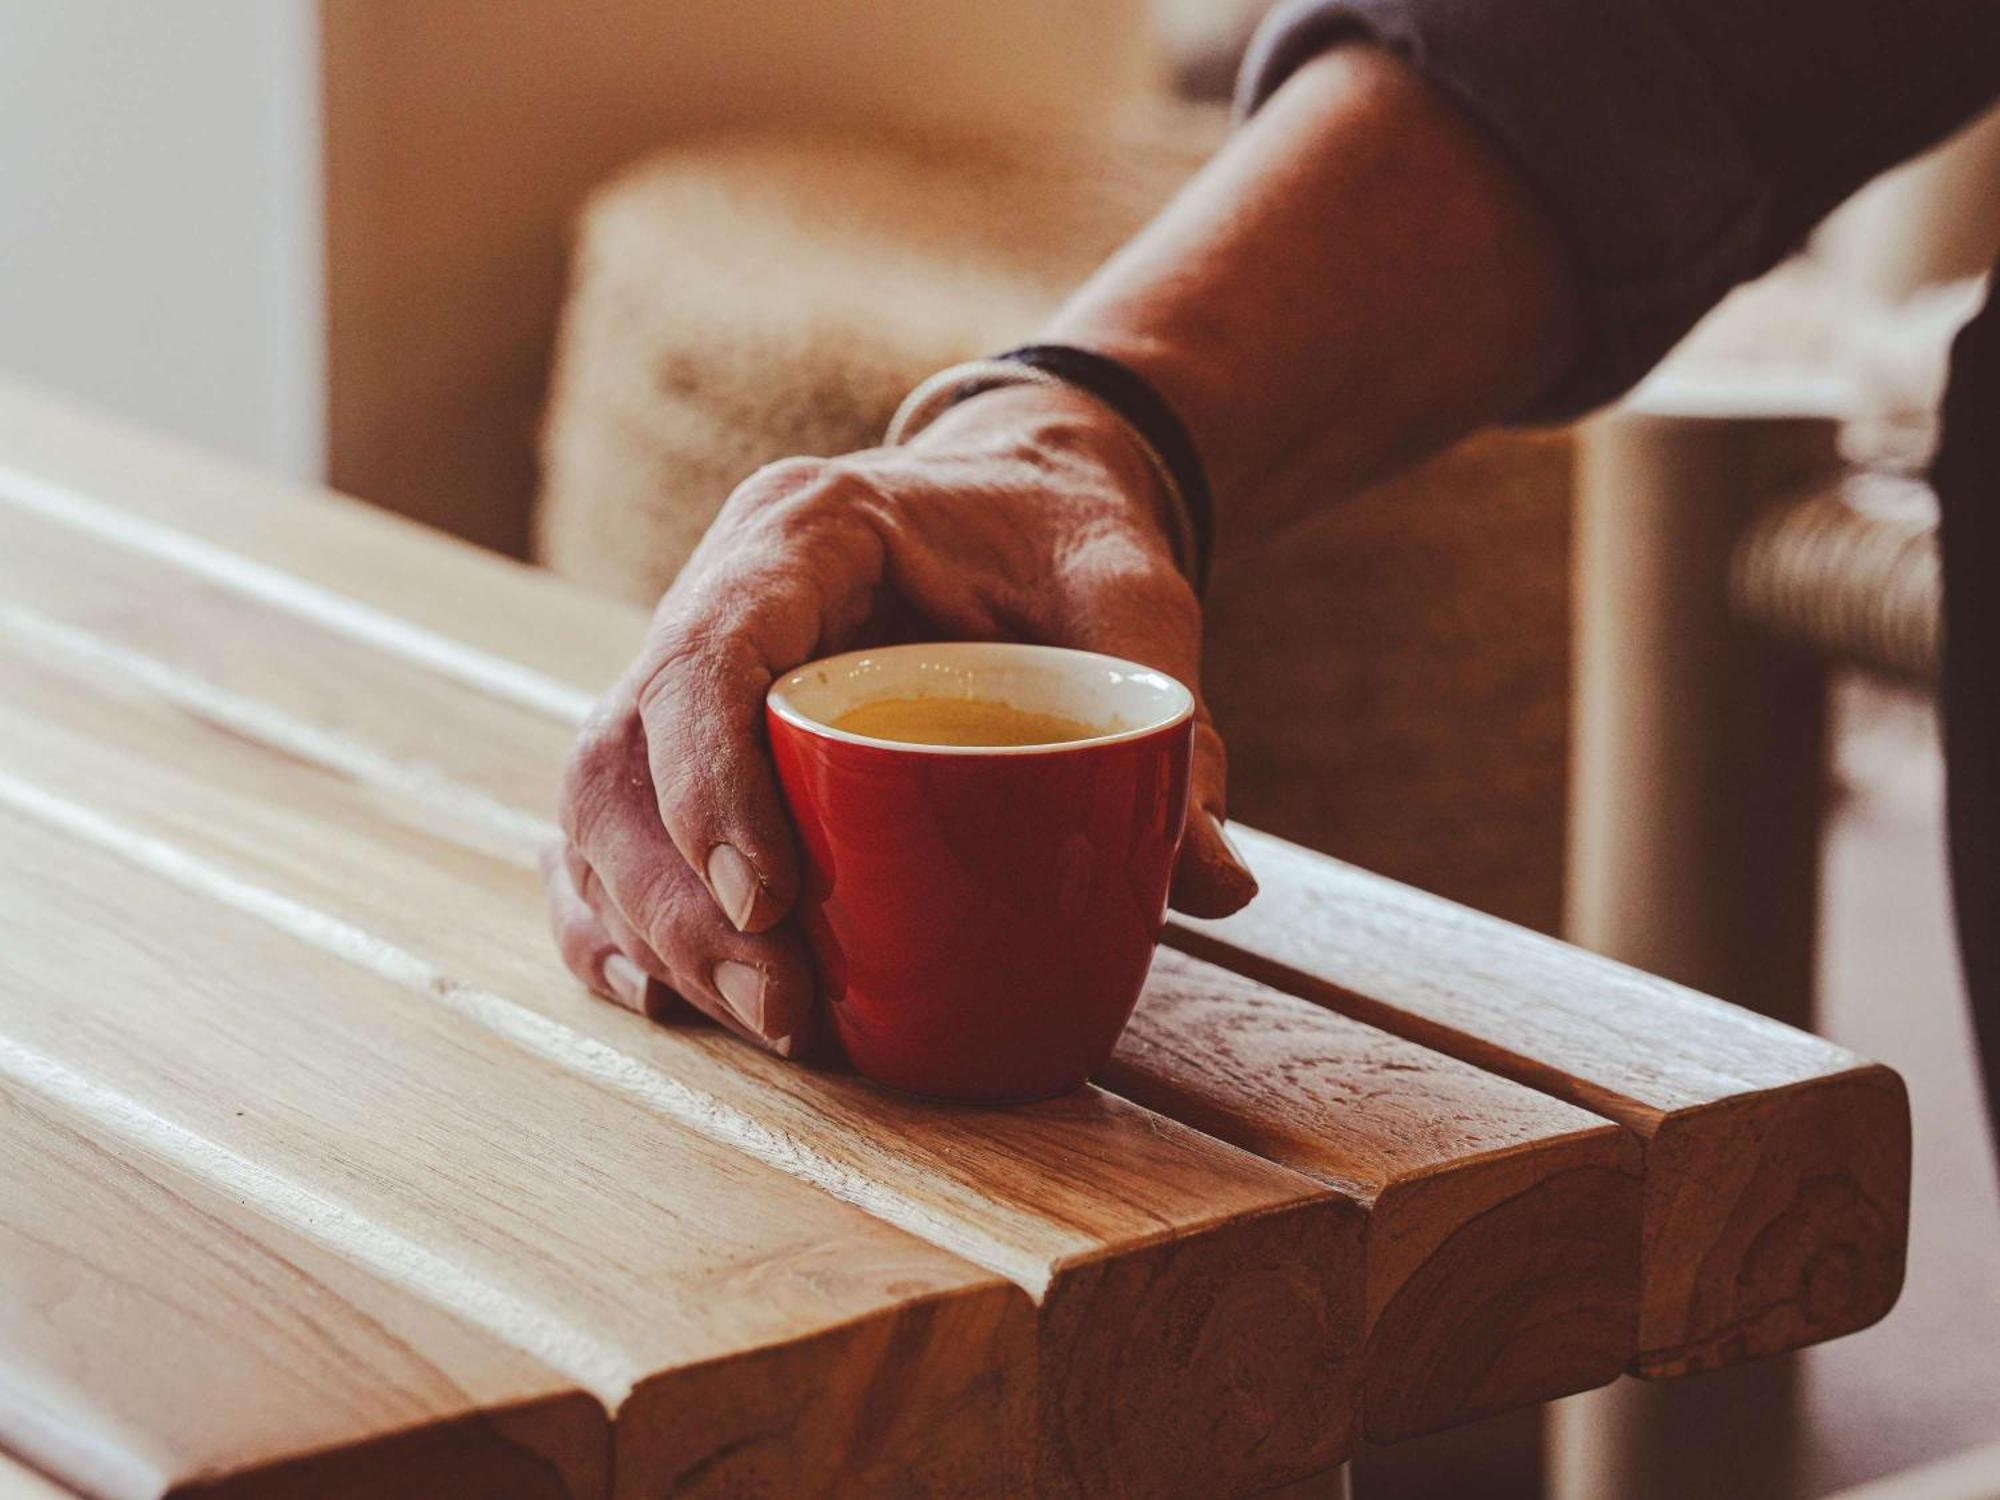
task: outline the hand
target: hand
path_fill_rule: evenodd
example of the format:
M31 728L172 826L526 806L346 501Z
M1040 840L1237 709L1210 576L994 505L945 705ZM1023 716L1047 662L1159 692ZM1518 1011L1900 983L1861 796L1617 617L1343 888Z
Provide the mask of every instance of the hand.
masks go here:
M1171 552L1157 479L1130 436L1086 397L1060 389L1017 387L982 394L949 410L909 445L828 460L794 459L764 468L738 488L659 605L645 649L587 723L567 765L560 800L565 843L543 861L546 890L564 959L586 985L643 1012L670 990L720 1022L789 1057L806 1048L813 1034L813 968L789 912L799 883L796 847L764 745L763 698L775 678L820 656L881 641L953 638L1022 640L1102 651L1160 668L1196 690L1191 812L1173 883L1172 904L1191 915L1223 915L1245 904L1256 886L1223 834L1225 752L1198 694L1199 607Z

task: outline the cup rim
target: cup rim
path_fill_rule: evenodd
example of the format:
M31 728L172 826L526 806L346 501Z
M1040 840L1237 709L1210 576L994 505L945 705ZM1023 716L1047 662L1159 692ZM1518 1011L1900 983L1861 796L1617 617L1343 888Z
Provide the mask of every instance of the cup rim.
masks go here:
M768 711L797 730L819 738L893 753L951 756L1024 756L1072 753L1139 740L1179 726L1193 717L1195 702L1192 692L1173 675L1128 659L1074 648L1015 642L938 641L900 644L845 652L813 660L776 680L766 694ZM841 730L804 713L790 699L791 690L804 684L807 673L860 664L873 657L989 653L1112 670L1130 679L1165 689L1174 703L1173 712L1135 727L1115 729L1085 738L1026 745L943 745L878 738Z

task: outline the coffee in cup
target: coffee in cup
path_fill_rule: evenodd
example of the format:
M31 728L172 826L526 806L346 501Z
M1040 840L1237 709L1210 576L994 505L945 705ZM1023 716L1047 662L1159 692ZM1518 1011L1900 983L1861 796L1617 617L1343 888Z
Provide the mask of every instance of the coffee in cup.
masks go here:
M1091 738L1106 732L1102 727L1067 716L1037 712L989 699L946 696L882 698L863 703L835 718L832 727L862 737L906 743L964 747L1015 747L1063 743Z

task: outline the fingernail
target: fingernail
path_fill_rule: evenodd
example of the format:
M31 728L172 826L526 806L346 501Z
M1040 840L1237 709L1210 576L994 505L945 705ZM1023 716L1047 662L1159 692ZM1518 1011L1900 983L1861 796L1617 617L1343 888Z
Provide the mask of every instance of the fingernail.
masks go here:
M730 1008L744 1024L759 1035L763 1035L765 977L763 971L751 965L725 959L714 966L712 980L717 990Z
M1228 831L1225 821L1213 812L1204 813L1215 836L1235 862L1247 870L1248 866L1240 850Z
M781 1057L788 1059L794 1058L799 1049L799 1038L795 1035L788 1035L772 1040L771 1050Z
M1255 877L1240 849L1230 835L1223 819L1211 812L1205 814L1215 835L1250 887L1254 890L1257 884Z
M744 930L754 910L761 885L753 865L736 849L725 842L714 846L708 857L706 871L710 889L727 917L739 931Z
M605 984L615 998L628 1008L643 1014L647 1008L647 976L636 964L622 954L614 953L605 958L602 965L602 973Z

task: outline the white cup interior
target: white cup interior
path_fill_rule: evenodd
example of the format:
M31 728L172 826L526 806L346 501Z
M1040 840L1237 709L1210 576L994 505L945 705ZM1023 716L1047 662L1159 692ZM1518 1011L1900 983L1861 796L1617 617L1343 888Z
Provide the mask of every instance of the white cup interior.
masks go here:
M952 642L893 646L849 653L813 662L781 679L770 691L769 702L778 716L815 734L862 744L891 745L899 751L944 754L1026 754L1058 752L1149 734L1192 715L1194 698L1184 685L1162 672L1125 660L1090 652L1028 644ZM1101 735L1043 745L1005 746L953 746L882 740L833 728L833 721L871 701L912 698L961 698L1004 703L1027 712L1058 716L1102 727Z

